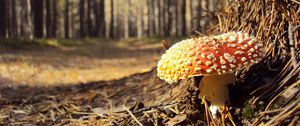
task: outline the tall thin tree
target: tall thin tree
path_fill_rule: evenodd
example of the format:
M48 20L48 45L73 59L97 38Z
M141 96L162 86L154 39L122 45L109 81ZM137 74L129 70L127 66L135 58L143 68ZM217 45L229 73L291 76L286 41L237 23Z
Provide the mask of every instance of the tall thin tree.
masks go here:
M197 29L201 30L201 24L200 26L201 18L200 18L202 15L202 0L198 0L197 3L198 1L197 12Z
M110 15L111 15L110 18L110 25L109 34L110 38L114 38L115 34L114 36L114 0L111 0L110 3L110 10L111 8Z
M70 6L70 1L69 0L65 0L65 4L64 19L64 28L65 38L70 38L71 37L70 32L70 10L69 12Z
M38 38L40 38L44 37L44 15L43 11L44 5L44 0L32 0L33 13L34 23L34 36Z
M185 35L186 33L186 0L182 0L181 11L182 18L181 16L182 23L181 21L182 30L181 28L182 32L181 30L182 35Z
M125 6L124 21L124 38L129 38L129 0L126 0L125 2Z
M86 17L86 13L87 15L86 10L86 0L80 0L79 5L79 10L80 26L80 31L81 37L86 37L87 33L87 31L86 24L87 24Z
M6 15L6 1L8 0L0 0L0 18L1 16L0 21L0 38L5 38L6 36L7 27L6 22L7 22L6 18L7 20Z

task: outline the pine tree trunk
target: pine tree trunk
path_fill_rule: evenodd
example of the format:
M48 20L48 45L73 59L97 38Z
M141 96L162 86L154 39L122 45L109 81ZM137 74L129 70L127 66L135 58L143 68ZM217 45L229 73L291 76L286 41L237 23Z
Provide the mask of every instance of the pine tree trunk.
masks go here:
M195 28L194 22L193 18L195 17L194 12L194 5L195 1L194 0L190 0L190 4L189 4L191 19L190 21L191 25L191 30L192 32Z
M168 23L169 15L169 0L163 0L164 4L163 5L163 17L164 27L163 28L164 36L169 36L170 35L169 28L168 29L169 25L169 21Z
M34 25L34 36L37 38L41 38L45 36L43 36L44 30L44 15L43 10L44 0L32 0L33 6L32 4L33 9Z
M92 11L92 7L93 1L91 0L87 0L87 9L86 7L87 13L87 28L88 36L94 36L94 30L92 18L92 13L93 15Z
M172 0L167 0L167 9L166 7L167 11L167 16L168 14L167 18L168 16L167 23L166 32L166 36L170 36L172 23L173 20L171 19L173 18L172 15L172 9L171 11L173 4Z
M64 19L64 28L65 38L70 38L70 26L69 28L70 22L70 16L69 12L70 14L69 10L70 6L69 8L70 3L69 0L65 0L65 4Z
M153 0L147 0L148 10L148 22L149 36L153 36L154 35L155 27L155 22L154 18L155 20L154 15L154 4Z
M129 11L129 16L130 14L129 23L129 36L137 36L137 32L136 25L137 21L136 23L137 16L135 12L136 12L136 8L134 7L135 5L133 4L133 0L129 0L129 8L130 6Z
M94 4L95 20L95 34L96 36L101 37L105 36L105 10L104 11L105 7L104 9L105 3L104 5L104 0L96 1L98 0L96 0Z
M10 4L11 6L11 0L6 0L6 7L5 5L6 13L6 22L7 20L6 25L7 28L6 31L7 29L6 34L7 39L8 38L12 36L11 31L11 26L12 22L11 17L12 14L11 13Z
M176 36L181 36L181 20L180 19L181 15L180 10L181 10L180 6L181 4L181 0L177 0L176 3L176 8L175 9L176 13L175 11L176 15L176 24L175 22L176 26Z
M103 36L105 36L106 27L105 23L106 25L105 18L105 1L104 0L100 0L100 11L99 9L101 19L100 20L100 34L101 38Z
M184 0L182 0L181 11L182 18L181 16L182 23L181 21L182 25L181 34L184 35L186 34L186 1Z
M53 16L52 21L52 34L51 32L52 36L53 37L57 37L57 23L58 25L57 17L58 15L57 8L58 10L57 5L57 0L52 0L53 4L52 2L52 12Z
M0 21L0 38L5 38L6 36L7 27L6 22L7 22L6 13L6 5L7 7L6 2L6 0L0 0L0 18L1 16Z
M138 4L136 9L138 10L136 10L137 14L136 12L137 16L137 36L138 38L142 38L142 19L143 21L142 16L142 11L143 13L142 8L140 5L141 5L141 4L140 0L137 4Z
M111 9L110 14L111 15L110 26L109 34L110 38L114 38L115 34L114 36L114 0L111 0L110 3L111 8L109 9Z
M85 1L87 0L80 0L79 5L79 9L80 23L80 31L81 37L85 37L87 36L87 32L86 25L87 24L86 17L86 3Z
M53 16L51 8L52 8L51 1L53 0L46 0L46 36L47 38L51 38L53 37L52 32L53 34L53 29L52 29L53 27L53 23L52 25L53 21Z
M21 22L21 26L22 28L21 33L23 36L23 37L31 39L33 38L32 28L31 11L31 7L30 0L25 0L21 1L21 2L24 7L23 18L21 19L24 19L22 23Z
M127 38L125 39L129 38L129 0L125 0L125 1L124 5L125 3L125 7L124 22L124 38Z
M198 0L197 14L197 29L201 29L201 25L200 24L201 20L200 19L202 18L200 18L202 15L202 0Z
M11 8L12 10L12 21L13 23L11 28L14 37L20 37L21 30L20 23L21 25L20 16L20 11L19 4L17 4L21 1L16 0L12 0Z
M164 34L164 18L165 20L164 16L165 18L164 11L164 0L158 0L158 2L159 6L158 4L159 12L159 29L160 27L159 32L160 36L163 36Z

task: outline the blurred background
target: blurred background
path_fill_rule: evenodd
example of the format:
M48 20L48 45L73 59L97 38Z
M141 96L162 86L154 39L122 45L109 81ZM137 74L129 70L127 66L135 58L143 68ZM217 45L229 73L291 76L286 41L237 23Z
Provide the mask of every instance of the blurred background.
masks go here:
M210 20L212 12L223 5L223 1L213 0L42 0L0 0L0 38L13 38L17 37L26 38L77 38L90 37L113 38L145 37L152 36L184 36L194 30L202 31Z
M202 34L205 29L210 27L213 23L218 21L215 11L222 8L224 4L222 1L214 0L0 0L0 68L1 86L6 85L53 85L87 83L94 81L119 79L133 74L148 71L157 65L156 64L164 50L161 43L162 40L167 40L173 43L177 42L182 39Z

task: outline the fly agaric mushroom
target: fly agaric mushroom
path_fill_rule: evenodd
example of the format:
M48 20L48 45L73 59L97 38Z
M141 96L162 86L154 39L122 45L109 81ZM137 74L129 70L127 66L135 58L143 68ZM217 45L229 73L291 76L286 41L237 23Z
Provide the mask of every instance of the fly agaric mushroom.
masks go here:
M208 101L210 101L212 105L220 106L225 104L227 100L229 103L229 94L227 84L233 83L236 78L234 74L235 71L251 65L260 61L264 54L264 50L262 45L252 36L249 36L249 34L240 32L231 32L223 34L209 37L208 36L183 40L175 44L170 48L162 55L161 59L158 63L157 70L157 75L162 79L170 83L176 82L181 79L185 79L191 77L199 76L203 76L203 77L200 83L200 97L206 97Z

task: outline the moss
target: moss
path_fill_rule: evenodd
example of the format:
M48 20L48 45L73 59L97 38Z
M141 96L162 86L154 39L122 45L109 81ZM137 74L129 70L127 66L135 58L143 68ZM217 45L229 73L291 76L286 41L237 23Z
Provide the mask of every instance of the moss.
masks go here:
M265 106L264 102L260 101L255 104L252 104L252 100L250 100L246 102L245 103L242 109L242 117L246 119L250 120L254 118L256 116L261 112L264 111L265 107Z
M250 119L254 117L255 111L253 105L251 105L248 101L244 106L242 110L242 116L247 119Z

